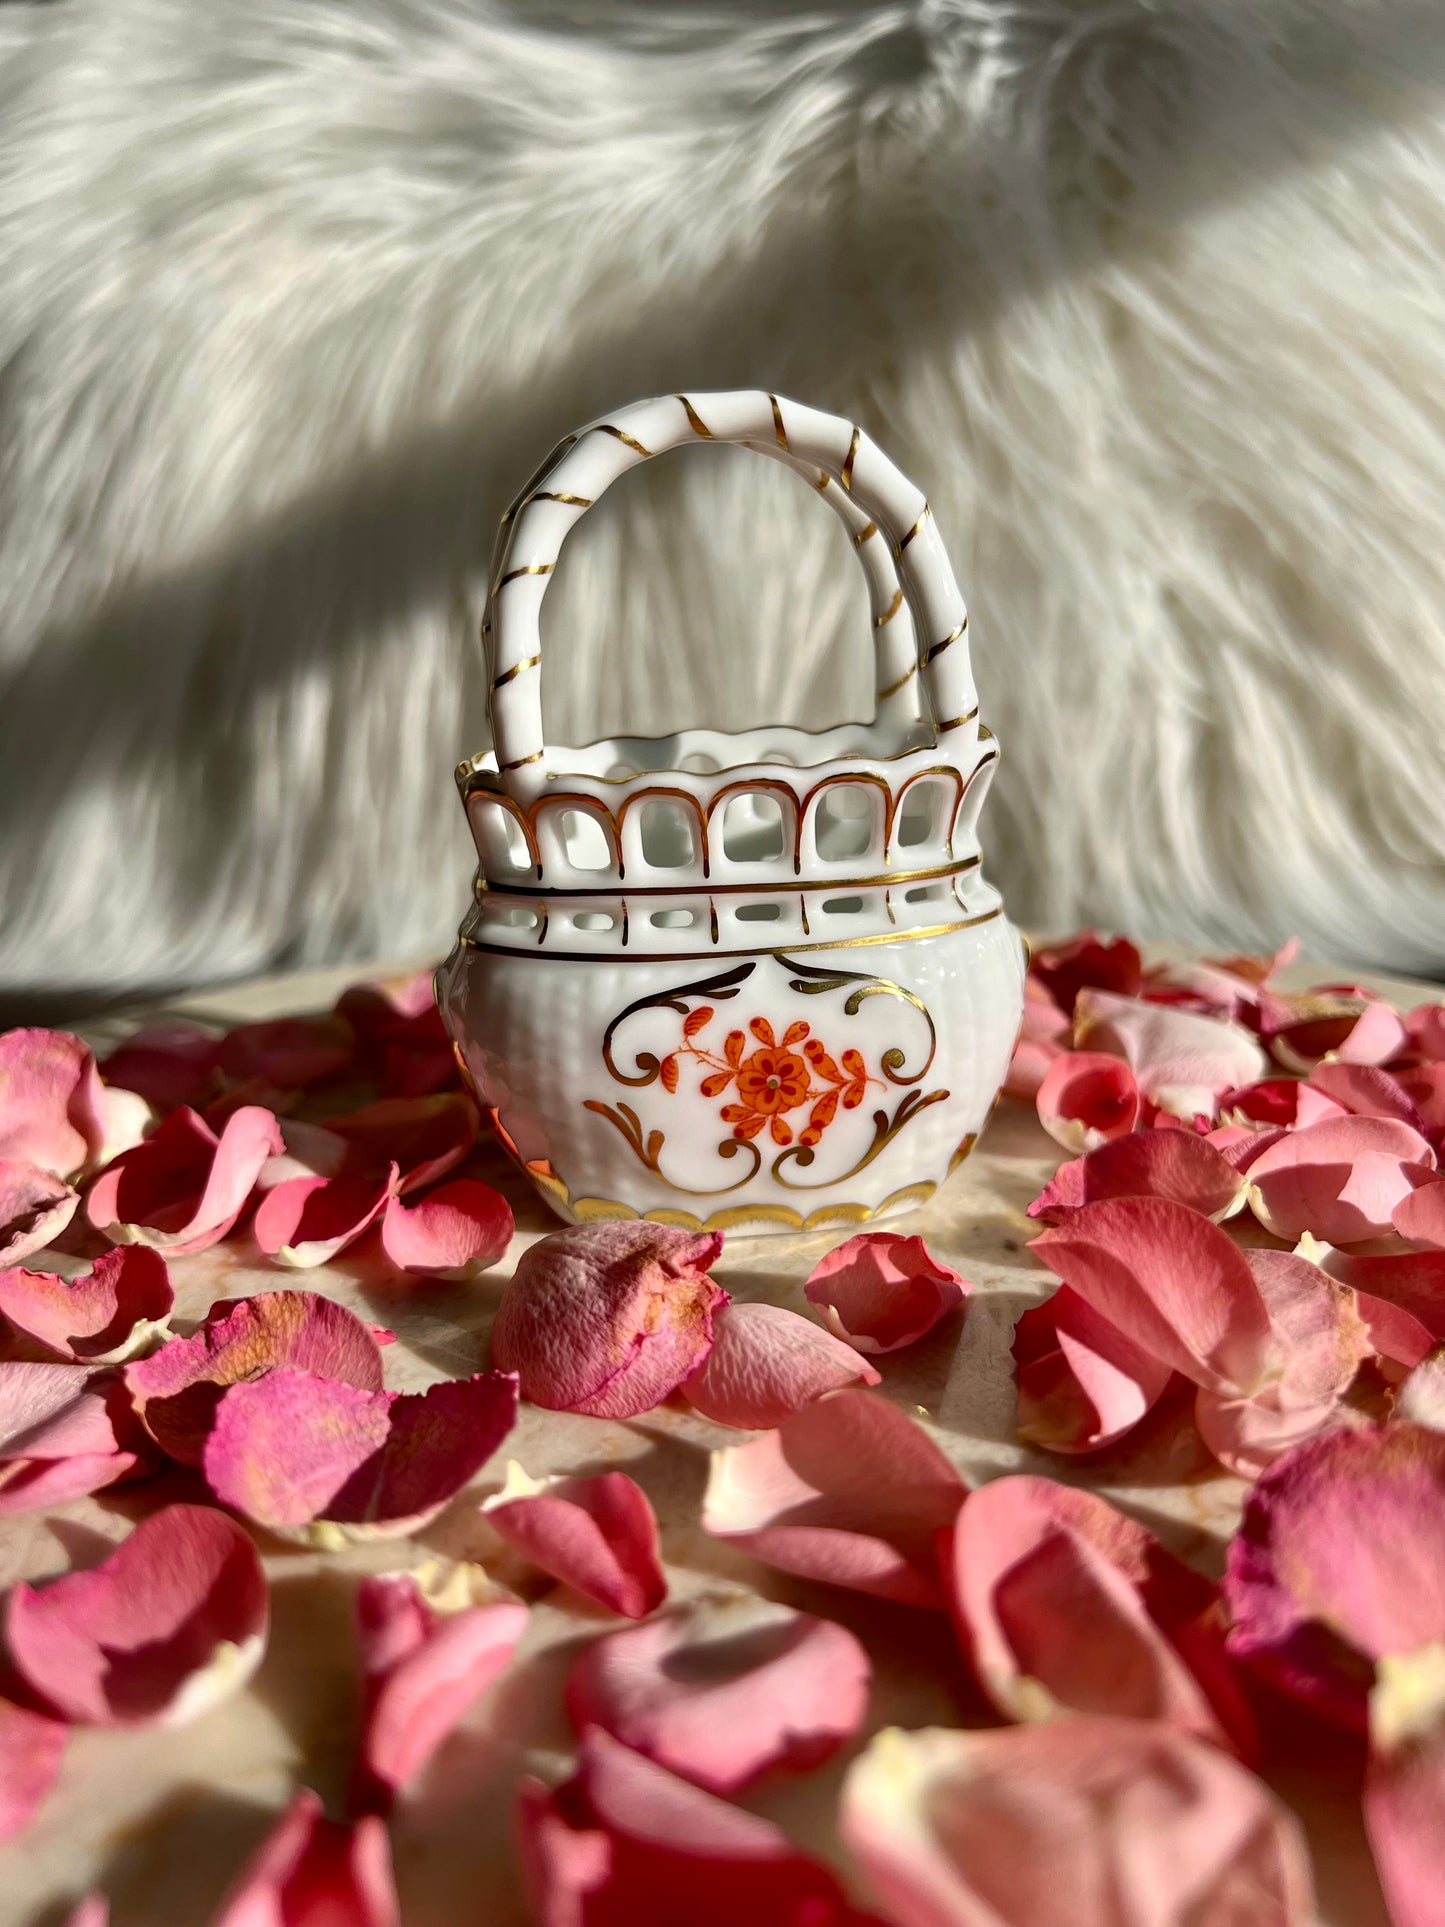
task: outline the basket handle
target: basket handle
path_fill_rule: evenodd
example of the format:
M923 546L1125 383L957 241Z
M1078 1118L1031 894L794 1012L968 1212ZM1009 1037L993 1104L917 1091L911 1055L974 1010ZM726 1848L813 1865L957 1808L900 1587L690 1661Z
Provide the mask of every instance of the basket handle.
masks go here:
M482 629L489 660L488 712L499 771L507 789L521 798L537 794L547 778L547 755L541 717L541 604L563 542L580 517L620 475L657 454L701 440L739 443L783 461L809 478L846 522L872 589L878 681L874 724L927 719L940 737L973 721L978 709L968 650L966 609L925 498L859 427L841 418L759 390L672 396L636 403L563 439L502 518Z

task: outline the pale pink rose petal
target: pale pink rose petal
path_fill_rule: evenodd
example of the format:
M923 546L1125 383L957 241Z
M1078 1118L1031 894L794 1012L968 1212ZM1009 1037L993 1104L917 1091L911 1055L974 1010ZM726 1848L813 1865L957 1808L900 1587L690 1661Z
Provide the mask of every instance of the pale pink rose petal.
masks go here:
M1392 1224L1397 1233L1409 1243L1417 1247L1445 1250L1445 1179L1432 1177L1404 1195L1396 1205L1392 1214Z
M1139 1117L1139 1092L1132 1070L1119 1057L1097 1052L1068 1051L1055 1058L1038 1086L1035 1100L1038 1117L1050 1136L1072 1153L1080 1153L1134 1130Z
M223 1239L244 1210L266 1159L283 1149L280 1133L273 1113L258 1106L242 1106L227 1119L219 1139L202 1118L186 1107L171 1113L148 1140L115 1158L90 1187L86 1208L91 1223L114 1242L151 1244L178 1256L205 1249Z
M834 1754L858 1730L867 1712L871 1675L867 1654L855 1636L839 1625L759 1598L735 1596L722 1601L709 1600L591 1642L574 1664L567 1683L567 1707L578 1734L596 1725L637 1752L713 1793L731 1795L774 1767L807 1772Z
M681 1392L702 1415L720 1424L746 1429L769 1429L824 1393L855 1383L878 1384L879 1373L859 1352L810 1321L782 1307L764 1303L720 1305L713 1315L713 1344L702 1364L682 1381Z
M355 1033L343 1017L284 1017L236 1027L220 1041L217 1060L222 1074L234 1084L260 1083L278 1090L301 1089L348 1069L355 1051Z
M1389 1753L1372 1752L1368 1763L1363 1798L1365 1828L1393 1927L1437 1927L1445 1917L1445 1834L1440 1821L1445 1809L1445 1734L1437 1722L1427 1733L1410 1736ZM1438 1711L1439 1680L1432 1682Z
M1445 1253L1433 1250L1377 1255L1364 1255L1325 1248L1320 1260L1327 1273L1354 1291L1359 1311L1370 1333L1372 1346L1380 1358L1411 1369L1436 1345L1445 1340Z
M69 1721L93 1725L179 1725L192 1720L244 1686L266 1647L270 1598L259 1558L247 1533L233 1521L210 1507L172 1504L141 1523L95 1568L65 1575L38 1589L22 1582L8 1596L4 1630L12 1661L29 1688Z
M703 1507L703 1529L784 1571L909 1604L939 1609L944 1604L935 1555L935 1535L952 1522L966 1489L948 1459L917 1424L876 1393L846 1389L815 1402L752 1442L714 1452Z
M1299 1128L1268 1148L1249 1166L1250 1203L1261 1223L1276 1236L1294 1242L1306 1233L1332 1245L1352 1244L1381 1236L1390 1230L1393 1210L1419 1180L1412 1166L1434 1167L1436 1157L1427 1142L1406 1124L1384 1117L1346 1116Z
M843 1840L896 1927L1063 1927L1282 1927L1306 1927L1315 1917L1308 1858L1299 1822L1258 1779L1217 1747L1153 1721L1084 1717L992 1731L884 1730L848 1771L839 1818Z
M1137 1131L1096 1148L1080 1160L1061 1166L1052 1181L1028 1208L1028 1215L1053 1225L1080 1205L1108 1198L1152 1196L1166 1198L1188 1206L1217 1223L1243 1207L1248 1186L1238 1170L1209 1139L1181 1129Z
M82 1041L69 1033L24 1027L0 1035L0 1158L31 1164L61 1177L74 1178L99 1157L106 1140L104 1093L92 1053Z
M919 1340L945 1316L963 1304L973 1285L931 1257L921 1237L874 1231L856 1235L827 1255L814 1269L804 1287L807 1299L820 1311L831 1332L858 1351L875 1355L898 1350Z
M504 1197L491 1186L476 1179L459 1179L433 1190L409 1207L396 1197L388 1199L382 1221L381 1242L389 1261L403 1272L464 1280L478 1274L505 1255L514 1231L513 1215Z
M394 1195L399 1178L399 1168L393 1163L379 1179L352 1177L297 1177L268 1190L256 1212L253 1228L259 1248L274 1261L293 1269L308 1269L326 1263L356 1241L376 1221Z
M1087 1205L1074 1212L1064 1225L1042 1232L1029 1249L1097 1312L1152 1357L1209 1389L1231 1393L1254 1384L1271 1335L1270 1319L1243 1254L1226 1233L1184 1205L1162 1199L1121 1198Z
M1217 1117L1221 1095L1264 1076L1267 1060L1254 1036L1237 1024L1191 1011L1150 1004L1102 990L1084 990L1075 1008L1075 1047L1080 1051L1112 1053L1130 1064L1142 1094L1155 1105L1189 1122L1201 1115L1212 1122Z
M80 1902L67 1918L64 1927L109 1927L111 1917L109 1903L104 1894L96 1893L88 1896Z
M1163 1395L1173 1376L1173 1370L1120 1331L1066 1285L1044 1304L1027 1310L1017 1321L1012 1348L1018 1383L1017 1428L1020 1439L1050 1451L1066 1454L1093 1452L1114 1443L1143 1419Z
M68 1735L66 1724L0 1698L0 1844L14 1838L28 1827L57 1778Z
M24 1160L0 1158L0 1267L16 1264L53 1243L68 1226L80 1204L79 1192L52 1173Z
M1270 1468L1252 1490L1230 1552L1224 1590L1233 1621L1229 1645L1236 1654L1266 1671L1287 1691L1334 1719L1363 1731L1375 1661L1440 1642L1445 1624L1445 1436L1409 1423L1331 1431L1297 1448Z
M551 1793L535 1781L524 1781L518 1808L520 1857L531 1913L541 1927L743 1927L884 1927L851 1907L833 1873L798 1850L775 1825L686 1782L594 1727L583 1739L575 1777Z
M1269 1128L1256 1130L1243 1126L1219 1126L1206 1134L1204 1140L1213 1145L1236 1171L1246 1172L1262 1152L1286 1133L1280 1128Z
M85 1495L149 1468L139 1448L144 1442L117 1377L82 1365L23 1361L0 1363L0 1515L33 1511Z
M200 1108L212 1094L220 1049L219 1039L202 1027L183 1020L159 1020L143 1027L123 1042L100 1066L106 1085L136 1092L162 1113L185 1106Z
M1440 1432L1445 1432L1445 1350L1436 1349L1425 1352L1395 1393L1392 1416Z
M327 1118L326 1128L352 1146L347 1174L375 1175L394 1161L401 1169L400 1195L408 1195L437 1181L464 1160L476 1141L479 1122L474 1104L462 1093L448 1092L428 1096L387 1098L357 1111Z
M305 1120L287 1117L277 1119L284 1146L280 1152L267 1158L257 1179L256 1191L263 1196L281 1185L300 1178L333 1178L345 1175L362 1179L374 1179L385 1173L386 1165L375 1166L370 1159L362 1159L366 1169L354 1170L350 1167L357 1162L353 1148L346 1140L322 1126Z
M90 1272L68 1281L57 1275L21 1269L0 1270L0 1312L13 1331L51 1356L99 1364L123 1362L162 1337L175 1303L164 1258L146 1247L120 1247L101 1254Z
M1410 1046L1419 1059L1426 1063L1445 1061L1445 1001L1434 1001L1415 1006L1405 1014L1404 1022Z
M1055 1061L1062 1053L1063 1046L1022 1036L1015 1046L1002 1087L1003 1094L1014 1099L1033 1101L1045 1077Z
M400 1927L400 1913L385 1822L371 1814L348 1825L325 1819L318 1796L305 1787L299 1791L226 1897L211 1927Z
M944 1561L960 1640L986 1692L1007 1718L1033 1720L1074 1712L1106 1712L1164 1720L1247 1753L1254 1748L1253 1722L1227 1659L1217 1611L1217 1590L1166 1551L1153 1535L1094 1494L1027 1474L996 1479L970 1495L959 1514Z
M712 1317L728 1296L707 1274L722 1252L723 1234L690 1231L638 1221L611 1221L574 1226L540 1240L523 1253L503 1297L490 1333L493 1364L518 1373L523 1396L538 1406L624 1419L648 1411L667 1398L707 1355L712 1343Z
M630 1618L643 1618L666 1598L667 1584L660 1561L658 1524L651 1503L633 1480L618 1471L587 1477L556 1476L534 1481L513 1461L502 1489L482 1503L482 1513L507 1543L548 1574L609 1610Z
M421 1395L372 1392L283 1366L256 1380L233 1385L224 1393L204 1448L203 1471L219 1500L276 1533L323 1546L405 1533L434 1516L471 1480L509 1431L516 1417L516 1380L500 1372L436 1383Z
M352 1795L352 1811L389 1812L395 1796L413 1782L470 1707L507 1666L527 1625L527 1609L518 1603L466 1604L455 1610L440 1610L413 1573L397 1572L364 1578L358 1589L356 1606L364 1698L362 1739Z
M1423 1133L1420 1112L1398 1078L1378 1066L1331 1058L1316 1066L1310 1075L1309 1083L1300 1088L1317 1090L1346 1112L1355 1115L1391 1117ZM1301 1116L1298 1123L1317 1121Z
M1072 1017L1078 995L1083 990L1104 989L1130 998L1138 996L1144 979L1139 949L1125 937L1104 941L1090 928L1059 944L1040 948L1031 955L1029 975L1043 985L1060 1009Z
M171 1458L198 1467L221 1398L229 1385L255 1379L281 1365L371 1391L380 1391L384 1378L375 1331L342 1305L317 1293L280 1289L243 1299L217 1301L191 1338L172 1339L150 1357L126 1366L125 1381L136 1411L147 1431Z

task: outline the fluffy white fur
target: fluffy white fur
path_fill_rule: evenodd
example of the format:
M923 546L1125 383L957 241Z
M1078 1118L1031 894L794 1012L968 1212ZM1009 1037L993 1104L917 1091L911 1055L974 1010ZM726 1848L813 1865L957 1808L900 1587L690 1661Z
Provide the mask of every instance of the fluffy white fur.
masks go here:
M1445 954L1442 566L1445 193L1445 16L1437 6L1348 0L919 0L919 4L528 5L526 0L64 0L0 11L0 980L13 986L115 987L218 977L343 955L420 955L443 948L466 900L470 858L450 769L485 739L475 619L492 528L507 497L562 430L646 392L757 383L856 415L927 489L971 599L979 680L1005 759L986 822L988 859L1020 919L1257 946L1297 929L1316 952L1429 971ZM845 542L809 490L755 457L701 450L633 476L579 530L550 600L548 714L561 741L633 727L866 714L871 686L864 598Z

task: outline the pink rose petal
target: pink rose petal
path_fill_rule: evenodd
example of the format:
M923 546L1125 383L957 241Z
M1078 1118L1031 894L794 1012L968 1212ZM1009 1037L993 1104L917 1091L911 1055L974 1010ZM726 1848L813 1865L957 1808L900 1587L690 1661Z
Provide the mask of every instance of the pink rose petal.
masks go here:
M406 979L354 985L338 1001L337 1009L358 1033L366 1060L380 1075L383 1090L388 1096L409 1097L430 1095L458 1082L456 1060L435 1003L432 972L424 971Z
M363 1736L352 1798L353 1810L388 1813L395 1795L411 1784L466 1712L509 1663L527 1624L527 1608L517 1603L466 1604L455 1610L440 1610L412 1573L400 1572L364 1578L357 1592L357 1615L364 1694Z
M918 1606L943 1606L934 1550L935 1535L952 1522L966 1490L955 1469L922 1429L876 1393L846 1389L815 1402L754 1441L714 1453L702 1514L703 1528L785 1571Z
M99 1157L106 1143L105 1095L91 1050L72 1034L26 1027L0 1034L0 1159L21 1161L66 1178L73 1178Z
M1045 1304L1028 1310L1018 1319L1012 1349L1018 1376L1018 1434L1024 1441L1052 1451L1069 1454L1099 1450L1117 1441L1142 1420L1165 1393L1174 1371L1119 1330L1066 1285Z
M681 1391L700 1413L718 1423L745 1429L767 1429L781 1424L785 1418L825 1393L853 1383L877 1384L880 1375L855 1349L798 1314L766 1302L722 1305L713 1314L713 1344L703 1362L682 1382Z
M1415 1189L1406 1193L1394 1207L1391 1220L1394 1229L1409 1243L1417 1247L1445 1250L1445 1179L1432 1178Z
M594 1725L670 1771L716 1794L733 1794L773 1767L805 1772L821 1764L856 1733L866 1714L871 1680L868 1656L855 1636L839 1625L761 1599L742 1597L707 1602L592 1641L574 1664L567 1685L567 1708L579 1735Z
M921 1237L876 1232L856 1235L827 1255L814 1269L804 1287L809 1302L818 1308L831 1332L858 1351L870 1354L888 1353L914 1343L965 1301L972 1284L931 1257Z
M1391 1062L1408 1042L1404 1020L1388 1003L1357 986L1323 985L1301 994L1272 993L1261 1002L1262 1027L1275 1057L1287 1069L1305 1076L1327 1056L1354 1063L1382 1065Z
M382 1360L372 1329L343 1306L316 1293L286 1289L214 1304L192 1338L171 1340L148 1358L126 1367L126 1385L143 1425L171 1458L198 1467L221 1397L231 1384L254 1379L281 1365L374 1392L382 1388Z
M142 1442L117 1377L82 1365L33 1362L0 1362L0 1515L39 1510L93 1492L146 1468L137 1446Z
M1418 1131L1422 1128L1421 1116L1414 1102L1396 1077L1377 1066L1337 1060L1328 1060L1315 1067L1304 1089L1315 1088L1349 1114L1394 1118ZM1315 1121L1301 1117L1298 1122Z
M1438 1725L1424 1736L1413 1736L1387 1754L1373 1752L1367 1768L1363 1804L1366 1831L1393 1927L1438 1927L1445 1915L1445 1839L1442 1835L1441 1815L1445 1810L1445 1737Z
M1020 1032L1005 1080L1004 1092L1011 1097L1033 1099L1053 1060L1068 1047L1071 1035L1070 1019L1039 981L1032 974L1025 981L1024 1009Z
M245 1869L216 1916L213 1927L401 1927L387 1832L383 1820L371 1814L348 1826L325 1819L318 1796L302 1788Z
M1192 1132L1174 1130L1135 1131L1098 1147L1079 1160L1061 1167L1049 1185L1028 1208L1028 1215L1053 1224L1077 1206L1108 1198L1153 1196L1184 1204L1216 1222L1242 1208L1248 1187L1241 1174L1212 1142Z
M279 1090L300 1089L342 1072L350 1066L355 1048L355 1034L343 1017L286 1017L244 1025L230 1031L220 1042L217 1061L224 1076L234 1084L258 1083Z
M1409 1045L1421 1061L1428 1063L1445 1061L1445 1002L1436 1001L1419 1004L1405 1014L1404 1021Z
M358 1239L376 1221L394 1194L399 1178L399 1168L393 1163L381 1178L308 1176L291 1179L268 1190L255 1215L254 1232L260 1249L277 1262L297 1270L325 1264Z
M109 1902L103 1894L97 1893L86 1896L67 1917L64 1927L110 1927L110 1913Z
M233 1521L207 1507L173 1504L141 1523L97 1568L66 1575L39 1589L22 1582L13 1589L6 1605L5 1632L12 1660L29 1688L71 1722L95 1725L180 1725L240 1690L264 1651L269 1617L268 1591L259 1558L248 1535Z
M1214 1627L1215 1590L1172 1558L1149 1533L1095 1495L1024 1475L994 1480L968 1497L955 1525L947 1565L959 1635L986 1692L1006 1718L1035 1721L1071 1712L1110 1713L1164 1721L1222 1744L1252 1745L1252 1722L1227 1664L1221 1634Z
M1044 986L1062 1011L1071 1016L1080 990L1105 989L1131 998L1137 996L1142 986L1142 964L1138 948L1125 937L1104 941L1092 930L1087 928L1065 942L1036 950L1031 957L1030 975Z
M1399 1068L1392 1074L1418 1113L1420 1130L1438 1154L1445 1148L1445 1060L1412 1067Z
M435 1516L473 1477L512 1428L517 1402L515 1379L499 1372L437 1383L418 1396L366 1390L282 1366L255 1380L231 1385L223 1395L204 1448L203 1469L210 1488L223 1503L279 1534L326 1546L369 1537L396 1536Z
M1445 1351L1436 1350L1424 1354L1404 1380L1395 1396L1392 1416L1440 1432L1445 1432Z
M1102 990L1084 990L1075 1008L1075 1047L1081 1051L1110 1053L1128 1062L1146 1099L1187 1122L1201 1116L1214 1121L1222 1094L1263 1076L1267 1059L1254 1037L1237 1024L1191 1011L1150 1004Z
M1139 1091L1132 1071L1119 1057L1097 1052L1070 1051L1055 1057L1037 1088L1036 1103L1038 1118L1051 1136L1073 1154L1082 1152L1134 1130L1139 1114Z
M612 1221L575 1226L539 1241L522 1254L491 1328L491 1354L496 1367L518 1373L523 1396L543 1407L625 1419L649 1410L669 1396L706 1356L712 1342L712 1316L728 1297L706 1273L722 1252L723 1234L694 1232L638 1221Z
M1411 1166L1434 1167L1435 1155L1420 1134L1395 1119L1349 1116L1302 1127L1266 1149L1249 1168L1251 1206L1260 1220L1274 1235L1294 1242L1306 1233L1332 1245L1349 1244L1378 1237L1390 1229L1392 1211L1418 1181Z
M17 1836L27 1828L56 1781L67 1739L67 1725L0 1698L0 1844Z
M1445 1626L1445 1436L1407 1423L1332 1431L1299 1447L1270 1467L1248 1497L1242 1524L1230 1548L1225 1590L1233 1621L1230 1648L1322 1714L1363 1731L1375 1662L1387 1655L1406 1655L1441 1641Z
M501 1491L484 1502L481 1510L505 1541L544 1571L586 1597L627 1618L643 1618L666 1598L667 1584L660 1562L658 1523L648 1499L634 1481L618 1471L591 1477L554 1477L535 1482L514 1461Z
M68 1226L80 1203L79 1193L52 1173L24 1160L0 1159L0 1267L15 1264L52 1244Z
M480 1273L505 1255L514 1232L513 1215L504 1197L491 1186L476 1179L459 1179L435 1189L409 1207L395 1196L386 1203L380 1240L390 1262L403 1272L464 1280Z
M883 1926L850 1907L833 1873L803 1854L770 1822L718 1799L594 1729L583 1738L575 1778L551 1793L535 1781L524 1782L519 1807L520 1858L533 1917L541 1927L673 1927L850 1927Z
M849 1770L840 1811L843 1838L896 1927L1064 1927L1306 1927L1314 1918L1314 1900L1302 1831L1293 1815L1246 1768L1215 1747L1158 1723L1127 1719L1075 1718L1048 1725L979 1732L886 1730Z
M220 1041L204 1028L182 1020L159 1020L145 1026L122 1043L100 1067L107 1085L136 1092L162 1113L184 1106L199 1108L212 1094L220 1049Z
M1347 1114L1349 1108L1313 1085L1298 1078L1275 1076L1221 1094L1220 1119L1239 1121L1270 1129L1290 1129Z
M354 1112L328 1118L325 1127L352 1146L348 1175L376 1175L394 1161L401 1169L400 1195L408 1195L437 1181L463 1160L476 1142L479 1116L466 1095L448 1092L416 1098L387 1098Z
M118 1363L155 1343L168 1321L175 1302L164 1258L146 1247L122 1247L103 1253L90 1272L68 1281L55 1274L16 1269L0 1271L0 1312L13 1330L52 1356L95 1363Z
M273 1114L257 1106L243 1106L228 1118L219 1139L201 1117L185 1107L170 1114L150 1139L117 1157L91 1186L86 1209L91 1223L114 1241L155 1245L177 1255L206 1249L225 1236L244 1210L265 1160L282 1150L282 1139Z

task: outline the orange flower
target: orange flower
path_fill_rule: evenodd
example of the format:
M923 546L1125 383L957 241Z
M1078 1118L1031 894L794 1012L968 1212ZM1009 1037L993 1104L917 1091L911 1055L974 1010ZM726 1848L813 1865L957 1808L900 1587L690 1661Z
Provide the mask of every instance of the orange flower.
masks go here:
M739 1099L748 1110L771 1114L791 1110L807 1100L810 1089L810 1073L802 1058L791 1050L763 1047L755 1051L741 1066L736 1077Z

